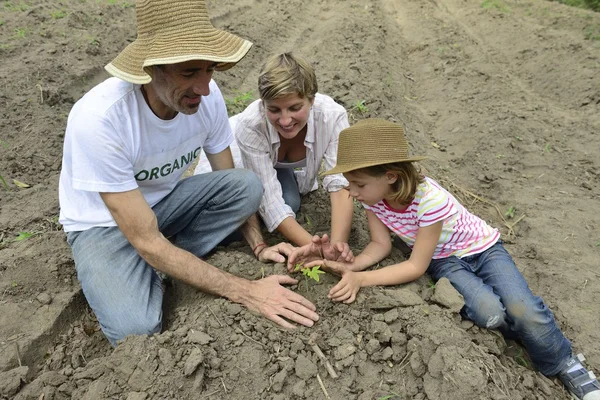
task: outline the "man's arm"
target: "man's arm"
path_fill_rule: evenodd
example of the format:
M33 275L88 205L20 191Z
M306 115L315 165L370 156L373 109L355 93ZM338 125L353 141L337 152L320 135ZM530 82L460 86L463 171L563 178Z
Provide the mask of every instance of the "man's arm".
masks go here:
M244 237L254 251L255 249L255 254L259 260L264 261L284 262L286 256L291 252L291 248L280 245L267 248L266 247L256 246L264 242L258 218L255 213L242 225L240 229ZM211 154L205 153L213 170L214 171L235 168L231 151L229 147L219 153Z
M315 306L301 296L281 286L282 283L293 284L296 280L283 276L272 276L256 281L248 281L225 272L207 263L190 253L173 245L159 231L156 216L145 200L139 189L117 193L99 193L123 234L146 262L158 270L195 287L203 291L225 297L235 302L241 303L250 309L259 312L275 322L285 327L293 327L283 317L309 327L319 318L315 311Z
M138 188L130 191L117 193L100 193L102 198L123 234L137 251L144 260L158 270L204 291L229 298L233 301L240 302L241 298L248 289L247 282L214 267L188 252L173 245L159 231L156 216L145 200Z

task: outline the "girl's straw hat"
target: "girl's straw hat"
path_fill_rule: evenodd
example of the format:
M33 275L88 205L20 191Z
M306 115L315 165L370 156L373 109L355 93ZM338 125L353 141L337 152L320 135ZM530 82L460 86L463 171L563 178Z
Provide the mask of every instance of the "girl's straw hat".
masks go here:
M126 47L105 69L112 75L129 82L137 84L147 84L153 79L146 69L154 65L171 64L194 60L202 60L218 62L216 70L225 70L230 68L246 55L253 43L229 33L215 28L210 22L204 0L136 0L137 39Z
M339 138L337 160L337 165L322 175L343 173L366 167L391 163L420 161L428 158L423 156L408 157L408 145L403 128L399 125L382 119L364 119L352 126L341 131Z

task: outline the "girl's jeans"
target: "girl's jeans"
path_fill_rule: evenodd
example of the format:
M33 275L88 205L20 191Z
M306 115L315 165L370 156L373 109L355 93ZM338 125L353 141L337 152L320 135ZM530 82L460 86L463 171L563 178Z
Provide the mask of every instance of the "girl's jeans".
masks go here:
M454 257L432 260L427 271L436 281L445 276L464 297L465 305L461 313L481 327L500 330L508 338L516 338L522 342L537 369L545 375L550 376L558 374L571 354L571 346L558 327L551 312L539 297L533 295L524 278L515 265L510 255L500 241L482 253L461 258Z
M142 259L117 227L96 227L85 231L67 233L67 240L72 249L77 272L85 297L96 315L103 331L111 344L116 345L117 341L131 334L148 334L160 332L162 324L162 308L163 290L160 278L154 269ZM198 175L181 180L170 194L153 207L161 233L179 247L201 257L208 253L256 212L262 196L262 184L255 174L245 169L232 169Z

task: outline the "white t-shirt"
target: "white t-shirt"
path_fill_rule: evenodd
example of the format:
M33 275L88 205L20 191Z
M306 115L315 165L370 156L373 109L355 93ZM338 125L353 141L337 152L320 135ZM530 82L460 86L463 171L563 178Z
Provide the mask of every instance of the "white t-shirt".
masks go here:
M122 192L139 188L151 208L171 192L185 171L199 155L203 146L210 153L217 153L227 148L233 139L222 94L214 80L210 84L210 96L203 96L198 112L192 115L178 114L171 120L162 120L153 113L145 101L139 85L128 83L117 78L109 78L91 90L75 104L68 117L59 187L60 215L59 220L66 232L86 230L93 227L116 226L115 222L100 196L99 192Z

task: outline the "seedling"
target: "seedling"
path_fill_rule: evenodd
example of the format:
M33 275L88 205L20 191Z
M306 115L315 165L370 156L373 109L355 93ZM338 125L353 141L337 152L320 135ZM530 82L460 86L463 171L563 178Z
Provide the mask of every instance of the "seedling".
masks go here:
M427 287L433 289L434 289L436 285L434 281L431 279L429 279L427 283Z
M504 216L510 219L514 218L515 212L516 211L515 207L511 206L505 213Z
M357 111L363 114L369 111L368 107L365 104L365 100L357 100L354 104L352 109Z
M526 368L528 368L528 363L524 356L523 351L523 349L519 348L517 353L514 358L518 364Z
M295 268L294 271L298 271L302 270L302 274L304 275L306 288L308 292L309 288L308 282L309 278L315 281L316 282L320 282L320 274L324 274L325 272L321 270L320 271L320 266L315 266L311 268L301 268L303 267L303 263L297 263L299 264L295 264Z
M23 12L28 10L30 6L22 1L20 3L16 4L10 1L5 1L4 4L4 9L8 11L15 12L21 11Z
M237 92L237 95L233 99L227 98L225 100L227 110L230 117L241 112L254 100L251 90L245 93Z
M481 4L481 8L487 9L494 8L503 13L507 13L510 12L510 8L503 3L502 1L498 0L484 0Z
M16 241L21 241L29 238L37 234L37 232L19 232L19 236L18 236L13 240Z
M29 32L29 29L27 28L17 28L13 31L15 32L14 37L15 38L20 39L24 39Z
M2 175L0 175L0 183L1 181L3 185L7 191L10 191L10 188L6 182Z
M62 10L55 10L57 11L52 11L50 14L53 19L59 19L63 18L67 15L66 11Z

